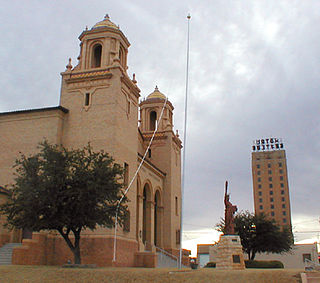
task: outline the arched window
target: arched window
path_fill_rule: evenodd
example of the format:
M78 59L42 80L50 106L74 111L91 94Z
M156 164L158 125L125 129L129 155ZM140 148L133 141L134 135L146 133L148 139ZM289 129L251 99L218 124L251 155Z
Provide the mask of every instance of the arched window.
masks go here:
M92 55L93 55L91 67L94 68L100 67L101 65L102 46L100 44L96 44L93 48L93 52Z
M124 55L123 57L123 52L122 47L120 47L119 52L119 57L120 63L123 67L124 64L123 63L124 60L123 59Z
M157 113L155 111L151 111L153 112L150 112L150 130L153 131L155 130L156 126L157 117Z

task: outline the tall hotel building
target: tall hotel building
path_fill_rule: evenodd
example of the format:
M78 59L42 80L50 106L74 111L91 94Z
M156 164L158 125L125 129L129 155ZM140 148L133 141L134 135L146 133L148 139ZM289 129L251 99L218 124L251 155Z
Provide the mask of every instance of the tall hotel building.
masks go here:
M287 168L286 155L282 141L276 138L270 138L268 139L261 139L254 141L252 148L252 172L253 182L254 204L255 212L256 214L263 213L268 217L275 220L280 226L287 226L291 227L291 216L289 192Z

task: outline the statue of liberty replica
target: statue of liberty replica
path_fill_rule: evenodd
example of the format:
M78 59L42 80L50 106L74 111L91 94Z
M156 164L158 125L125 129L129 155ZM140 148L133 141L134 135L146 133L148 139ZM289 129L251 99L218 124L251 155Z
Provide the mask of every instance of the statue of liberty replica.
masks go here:
M234 227L234 215L237 210L237 206L232 204L230 201L230 196L227 192L228 188L228 181L226 181L225 184L225 194L224 198L225 210L225 220L224 218L225 226L225 235L233 235L235 234Z
M216 263L216 269L233 270L241 270L245 268L243 253L241 242L239 235L236 235L235 232L234 215L237 210L237 206L232 204L230 201L230 194L228 194L228 181L225 182L225 193L224 195L225 213L224 223L225 222L224 234L220 236L220 240L212 249L212 253L213 259Z

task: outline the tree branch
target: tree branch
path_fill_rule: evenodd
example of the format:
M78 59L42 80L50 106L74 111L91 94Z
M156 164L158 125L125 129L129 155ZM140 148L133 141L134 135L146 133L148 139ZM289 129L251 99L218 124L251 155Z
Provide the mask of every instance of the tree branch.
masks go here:
M62 228L60 228L56 230L58 230L58 231L62 236L68 245L71 250L73 251L75 248L75 247L70 240L68 236L70 231L70 228L68 228L66 233L64 233Z

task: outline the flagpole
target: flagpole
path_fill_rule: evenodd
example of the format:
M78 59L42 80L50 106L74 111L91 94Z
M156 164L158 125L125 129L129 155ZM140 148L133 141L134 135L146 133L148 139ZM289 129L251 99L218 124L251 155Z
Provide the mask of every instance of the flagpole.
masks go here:
M189 71L189 39L190 21L191 17L189 13L186 19L188 19L187 40L187 54L186 75L186 84L185 95L184 126L184 130L183 147L184 145L183 154L183 161L182 180L181 199L181 203L180 230L180 245L179 264L179 269L183 268L182 267L182 238L183 232L182 234L183 228L183 200L184 194L185 174L185 161L187 134L187 117L188 91Z

